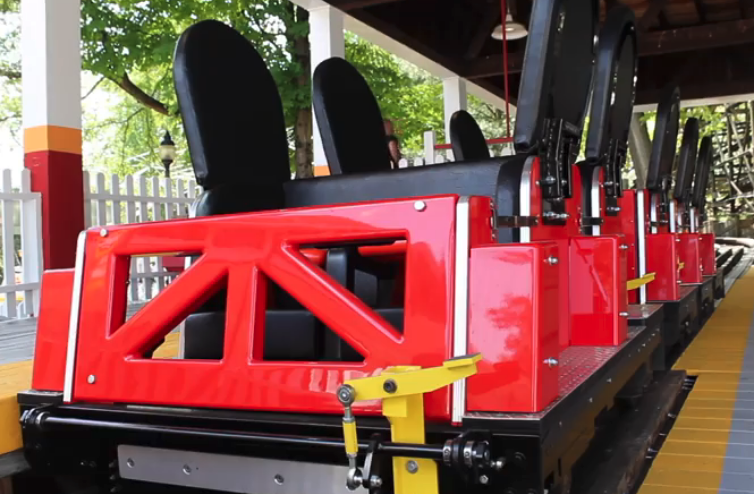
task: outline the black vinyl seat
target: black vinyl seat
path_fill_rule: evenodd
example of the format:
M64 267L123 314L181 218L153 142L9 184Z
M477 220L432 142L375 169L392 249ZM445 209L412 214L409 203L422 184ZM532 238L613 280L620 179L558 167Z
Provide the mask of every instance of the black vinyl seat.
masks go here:
M697 160L692 197L692 205L697 208L699 215L703 215L706 201L706 192L709 180L710 172L713 160L713 144L711 136L706 136L701 139Z
M353 66L344 59L335 57L324 61L317 66L313 75L313 107L331 175L377 172L391 169L391 160L382 116L377 101L365 80ZM355 146L348 143L358 143Z
M526 162L541 152L554 123L568 129L569 144L577 144L586 109L591 76L598 1L590 0L585 9L584 0L538 0L532 9L514 139L518 156L406 169L391 170L383 122L373 96L363 79L343 61L326 61L333 73L361 83L345 92L331 91L328 85L342 86L341 78L315 74L314 106L328 158L342 174L327 177L290 181L282 103L270 73L250 43L233 29L215 21L202 22L185 31L178 44L175 63L176 87L197 178L205 190L197 208L197 214L219 214L448 194L494 197L498 216L519 216L519 194ZM336 345L336 354L329 354L325 327L293 301L281 302L276 291L274 304L267 312L264 358L279 360L347 360L355 357L342 354L343 345ZM220 358L225 305L219 304L188 317L185 328L185 358ZM338 254L339 246L329 247L326 271L349 288L351 268L340 269L352 256ZM401 330L402 307L375 309ZM517 241L518 228L500 228L499 242ZM251 159L236 146L226 146L229 141L246 143L256 151ZM374 154L362 165L363 157Z
M487 159L491 157L488 145L481 129L475 119L466 110L459 110L451 116L449 127L450 133L450 138L454 160L457 161L475 161Z
M692 184L697 163L697 157L699 138L699 123L698 119L692 117L687 119L685 124L679 156L674 189L673 196L679 203L690 206L692 191Z
M634 101L636 73L638 56L635 23L635 17L632 10L625 6L619 6L609 10L599 37L595 70L590 118L587 136L585 160L577 164L581 170L583 210L587 216L591 216L592 206L591 202L592 196L591 192L594 170L603 166L605 181L613 184L605 187L608 202L617 205L617 198L622 195L621 184L621 172L627 155L628 137Z
M249 41L232 28L216 21L203 21L187 29L179 39L176 50L174 68L176 88L196 178L204 190L196 204L196 216L203 216L278 209L286 206L283 187L290 179L288 144L282 102L275 82L265 63ZM322 355L324 329L312 314L281 290L275 288L271 291L272 307L267 312L264 358L275 360L318 360ZM186 319L184 327L184 357L190 359L220 359L223 354L226 297L224 289ZM253 149L253 159L249 159L248 149Z
M647 171L646 188L651 192L665 195L670 191L672 179L672 168L675 160L680 119L680 93L677 86L671 85L665 89L659 102L650 158Z

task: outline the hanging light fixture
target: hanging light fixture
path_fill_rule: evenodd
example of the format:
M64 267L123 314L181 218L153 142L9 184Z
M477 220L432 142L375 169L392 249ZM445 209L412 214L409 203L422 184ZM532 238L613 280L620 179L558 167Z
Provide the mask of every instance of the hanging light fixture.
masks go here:
M514 22L510 13L506 14L506 40L515 40L523 38L527 36L528 32L526 28L522 23ZM501 25L496 26L491 35L493 39L499 40L503 40L502 23Z

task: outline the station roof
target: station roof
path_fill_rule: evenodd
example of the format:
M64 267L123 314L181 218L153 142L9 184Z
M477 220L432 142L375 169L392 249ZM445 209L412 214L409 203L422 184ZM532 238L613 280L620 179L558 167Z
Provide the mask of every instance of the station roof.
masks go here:
M657 103L663 87L672 82L679 84L682 100L722 97L754 93L754 65L751 61L754 54L754 0L621 0L636 13L639 35L639 63L636 105ZM501 19L501 0L325 0L330 4L461 76L504 98L504 67L501 41L493 39L491 35ZM526 42L524 38L509 41L508 67L511 98L515 102ZM508 0L508 7L514 20L528 26L532 0ZM603 20L607 8L617 4L617 0L600 0L600 15Z

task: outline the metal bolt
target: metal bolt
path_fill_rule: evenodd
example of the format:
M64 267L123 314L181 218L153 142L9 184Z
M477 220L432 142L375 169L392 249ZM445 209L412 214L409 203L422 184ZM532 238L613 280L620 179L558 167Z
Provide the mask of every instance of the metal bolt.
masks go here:
M557 366L559 363L560 362L556 359L551 357L544 360L544 364L551 368Z
M588 401L590 402L588 403L593 403L593 398L590 397Z
M381 487L383 483L382 478L376 475L372 475L369 480L370 488L371 489L377 488Z
M109 232L108 231L107 229L101 229L100 232L100 236L104 238L105 237L107 237Z
M406 464L406 468L409 473L414 474L418 471L419 467L417 462L413 460L409 460Z
M276 474L273 479L276 485L283 485L284 481L284 477L282 475L278 474Z
M426 208L426 203L423 201L419 200L414 203L414 209L417 211L421 212L425 210Z
M618 314L622 317L628 317L629 315L629 313L627 312L621 312Z
M612 383L612 378L608 378L607 381L608 383Z
M506 459L504 458L499 458L491 463L491 467L495 470L497 471L501 471L504 467L506 463Z
M90 384L94 384L96 381L96 376L94 375L89 375L87 379L87 382Z
M545 184L550 185L555 183L557 179L554 176L548 175L543 180Z
M390 379L389 379L384 382L383 387L384 391L391 394L396 392L397 390L397 384L394 380Z
M629 248L629 246L625 244L621 244L619 248L622 250L628 250Z
M192 472L192 468L188 465L184 465L182 470L185 475L190 475Z
M134 460L132 458L128 458L126 461L126 464L128 468L134 468L135 464Z
M608 206L607 208L608 212L615 213L617 213L621 211L621 208L618 206Z
M355 398L355 391L351 386L346 384L341 386L338 390L337 395L340 402L345 405L349 405L353 403Z
M557 265L559 261L557 257L551 256L550 256L544 261L550 265Z
M481 484L485 485L489 483L489 478L488 476L483 474L484 475L480 475L479 480L480 484Z

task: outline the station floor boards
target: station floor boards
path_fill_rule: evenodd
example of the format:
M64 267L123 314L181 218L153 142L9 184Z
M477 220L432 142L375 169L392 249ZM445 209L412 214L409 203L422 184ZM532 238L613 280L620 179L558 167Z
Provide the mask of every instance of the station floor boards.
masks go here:
M0 365L0 461L3 455L13 452L21 448L21 432L19 424L19 411L16 396L18 392L29 389L31 385L32 367L32 360L26 360ZM179 337L178 333L171 333L166 339L165 343L155 352L154 358L171 358L178 354Z
M754 494L754 267L735 283L713 315L677 362L674 368L686 371L688 376L697 376L697 380L640 489L637 494Z

